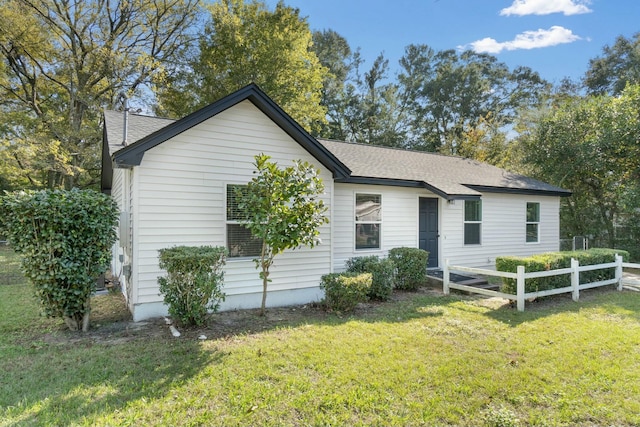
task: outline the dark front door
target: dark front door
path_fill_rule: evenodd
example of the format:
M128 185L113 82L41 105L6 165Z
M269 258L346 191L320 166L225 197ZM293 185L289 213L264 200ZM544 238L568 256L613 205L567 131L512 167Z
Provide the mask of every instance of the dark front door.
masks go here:
M438 199L434 198L419 198L419 248L429 252L428 263L428 268L434 268L438 267L438 239L439 235L438 230Z

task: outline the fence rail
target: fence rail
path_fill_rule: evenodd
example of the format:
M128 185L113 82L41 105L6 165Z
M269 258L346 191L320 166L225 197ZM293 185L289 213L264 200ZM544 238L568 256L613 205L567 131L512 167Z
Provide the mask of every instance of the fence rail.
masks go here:
M571 267L547 271L531 272L527 273L524 266L518 266L516 273L491 270L460 266L451 266L446 259L443 271L443 292L448 295L451 289L455 289L483 295L508 299L516 301L518 311L524 311L526 299L536 298L570 292L574 301L578 301L580 291L597 287L617 284L617 289L622 291L622 276L623 268L631 268L640 269L640 264L625 263L620 255L615 255L615 262L603 264L580 266L578 260L571 259ZM516 295L512 294L453 283L450 279L450 271L464 272L489 276L516 279ZM571 274L571 286L535 292L525 292L525 280L529 279L554 276ZM582 272L615 268L615 277L611 279L584 284L580 284L580 273Z

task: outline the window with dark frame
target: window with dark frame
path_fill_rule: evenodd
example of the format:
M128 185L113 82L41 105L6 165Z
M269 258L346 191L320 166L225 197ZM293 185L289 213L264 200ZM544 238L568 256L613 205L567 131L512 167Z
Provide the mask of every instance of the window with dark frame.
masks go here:
M465 200L464 205L464 245L477 245L481 244L482 207L482 203L481 200Z
M371 194L357 193L355 196L355 250L377 249L381 249L381 228L382 224L381 205L381 194Z
M536 202L527 202L526 211L526 243L539 243L540 207L540 203Z
M247 217L238 207L238 192L242 192L246 185L232 184L228 184L226 190L226 224L227 246L230 258L255 257L261 255L262 243L262 239L254 237L249 229L240 222Z

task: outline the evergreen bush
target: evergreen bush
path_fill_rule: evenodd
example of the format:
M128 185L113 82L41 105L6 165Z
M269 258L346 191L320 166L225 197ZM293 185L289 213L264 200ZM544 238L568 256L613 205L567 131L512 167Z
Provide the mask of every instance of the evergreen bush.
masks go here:
M110 262L111 248L116 239L115 228L118 216L118 208L111 198L94 190L47 190L9 193L0 198L0 234L6 234L10 245L21 257L23 272L32 283L46 315L50 317L62 317L69 329L87 331L89 326L90 297L95 288L95 282L99 275L105 272Z
M429 253L423 249L404 247L393 248L389 252L389 259L392 260L396 267L396 274L395 287L404 290L415 291L427 281L427 266Z
M372 273L372 284L368 293L368 297L375 300L385 301L389 299L393 290L395 274L395 264L389 259L380 259L378 256L373 255L369 256L349 258L346 262L347 271L354 273Z
M615 254L621 255L626 262L629 258L629 252L618 249L595 248L584 251L572 251L552 252L534 255L529 257L523 257L505 256L496 258L496 270L516 273L518 265L523 265L526 272L547 271L571 267L571 258L578 260L581 266L611 263L615 261ZM525 293L535 292L571 286L571 279L569 274L528 279L525 283ZM611 279L615 277L615 268L580 272L580 280L581 284ZM504 293L517 294L517 284L515 279L503 278L501 289Z
M159 267L167 271L167 276L158 278L161 293L168 308L169 314L184 326L201 325L205 322L207 314L211 311L215 312L219 308L220 302L225 300L225 296L222 290L224 274L222 270L226 262L227 250L223 247L201 246L197 247L183 246L159 249Z
M333 273L322 276L320 287L325 290L325 304L328 309L334 311L344 312L353 310L357 304L367 300L367 295L372 284L372 273L346 273Z

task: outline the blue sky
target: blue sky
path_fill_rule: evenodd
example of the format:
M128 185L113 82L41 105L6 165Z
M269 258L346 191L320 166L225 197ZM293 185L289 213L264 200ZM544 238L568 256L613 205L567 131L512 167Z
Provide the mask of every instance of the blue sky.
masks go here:
M588 67L589 59L601 55L603 46L613 44L620 34L628 38L640 31L640 0L376 0L284 0L285 4L300 9L301 15L307 18L312 30L332 29L346 38L352 48L360 47L367 69L379 53L384 52L393 71L408 44L426 44L437 50L454 49L471 49L491 53L512 68L519 65L527 66L540 73L542 77L556 84L564 77L580 79ZM265 0L272 9L278 0Z

